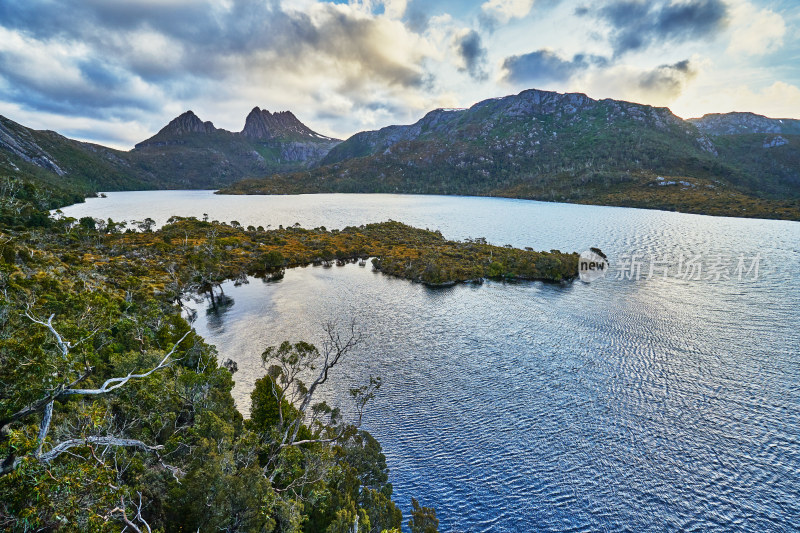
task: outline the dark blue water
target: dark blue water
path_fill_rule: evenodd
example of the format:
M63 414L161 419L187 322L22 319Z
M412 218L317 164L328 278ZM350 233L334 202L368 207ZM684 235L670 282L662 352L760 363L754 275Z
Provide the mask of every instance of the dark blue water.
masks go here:
M484 236L494 243L578 251L600 245L613 265L609 276L592 284L494 283L434 290L354 266L289 270L283 281L224 287L235 303L222 315L200 313L197 330L218 347L221 357L238 361L236 399L246 412L249 388L262 373L259 356L264 347L287 339L321 342L323 321L356 318L367 340L334 374L337 385L324 391L325 398L347 408L346 389L372 375L383 376L384 385L365 418L365 425L381 442L388 459L396 499L407 512L411 496L436 509L444 531L796 531L800 529L800 268L800 223L707 217L663 212L492 199L365 195L331 195L280 197L213 197L205 192L118 193L70 209L69 215L165 220L171 213L241 221L244 225L293 224L334 227L390 219L441 230L449 238ZM682 256L703 266L698 280L676 274ZM639 279L627 279L630 253L644 261ZM740 259L746 268L758 264L759 273L736 273ZM648 277L650 263L659 267Z

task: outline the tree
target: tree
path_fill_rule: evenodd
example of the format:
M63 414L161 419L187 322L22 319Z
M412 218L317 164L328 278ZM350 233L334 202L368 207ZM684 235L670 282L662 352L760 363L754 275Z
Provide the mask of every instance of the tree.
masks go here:
M416 499L412 497L412 503L411 518L408 523L411 533L438 533L438 529L439 521L433 508L421 507Z
M342 359L345 355L362 342L362 335L356 331L355 323L351 322L343 336L339 331L335 322L328 322L323 327L328 338L324 341L322 353L313 345L302 341L294 344L286 340L278 347L269 347L262 354L262 360L272 384L276 385L272 390L279 427L282 432L279 444L281 447L294 446L311 442L332 442L340 439L354 426L342 426L339 431L324 437L319 436L325 427L321 419L327 416L329 422L339 423L339 412L322 403L311 406L314 395L318 388L328 381L330 372ZM350 391L359 415L358 425L360 423L364 405L369 401L380 386L380 379L372 378L369 384ZM317 438L297 440L297 435L306 420L311 427L316 429ZM308 385L301 379L302 375L319 370L313 381ZM283 406L292 406L297 412L296 417Z
M94 230L96 227L96 220L92 217L87 216L79 218L79 224L85 229L90 230Z
M108 378L99 388L89 389L78 388L79 384L87 379L95 369L85 362L83 372L73 379L66 377L53 387L48 393L0 421L0 434L4 434L9 425L23 420L37 413L42 413L33 458L43 464L48 464L61 455L76 447L93 445L134 447L142 450L156 452L164 446L151 446L139 440L112 435L84 435L67 438L62 437L45 451L45 446L51 427L54 403L73 396L94 396L106 394L126 385L131 380L142 379L169 366L171 358L180 345L192 331L191 328L175 343L170 351L166 353L157 365L140 373L129 372L126 376ZM47 328L54 338L62 359L66 362L70 357L70 351L74 346L87 340L87 337L75 343L64 340L53 324L54 314L45 321L38 319L28 311L26 315L31 321ZM25 457L19 457L12 453L0 460L0 476L6 475L14 471L23 461Z
M152 218L148 217L141 221L135 222L135 224L140 231L148 233L151 232L156 223Z

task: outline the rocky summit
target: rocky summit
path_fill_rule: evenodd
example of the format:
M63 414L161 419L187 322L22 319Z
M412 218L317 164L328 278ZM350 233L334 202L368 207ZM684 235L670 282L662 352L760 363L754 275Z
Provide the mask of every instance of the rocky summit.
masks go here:
M180 144L180 138L187 135L196 134L204 134L213 133L217 131L212 122L208 121L204 122L195 115L193 111L189 110L171 121L154 136L136 145L136 148L143 148L149 146L164 146L171 143L176 144Z
M284 111L273 113L255 106L246 119L244 128L240 134L251 139L268 140L280 139L289 140L336 141L338 140L323 136L313 131L297 119L291 111Z

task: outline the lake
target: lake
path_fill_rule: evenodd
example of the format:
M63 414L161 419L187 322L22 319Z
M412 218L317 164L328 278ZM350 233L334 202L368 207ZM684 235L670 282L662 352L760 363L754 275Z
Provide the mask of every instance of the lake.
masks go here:
M323 398L347 408L346 388L379 374L385 383L365 417L365 426L383 444L397 501L407 515L412 495L437 510L442 531L797 531L800 522L800 223L715 217L655 211L490 198L388 195L215 196L209 191L118 192L63 209L65 215L164 222L173 214L257 225L339 228L390 219L438 230L450 239L484 237L492 244L581 252L594 245L604 250L612 267L606 277L589 284L494 283L433 289L373 272L369 266L311 267L288 270L283 281L223 286L235 303L217 314L200 309L196 329L226 357L237 361L235 399L245 413L251 384L263 374L259 353L285 339L321 343L323 321L356 319L367 340L336 371Z

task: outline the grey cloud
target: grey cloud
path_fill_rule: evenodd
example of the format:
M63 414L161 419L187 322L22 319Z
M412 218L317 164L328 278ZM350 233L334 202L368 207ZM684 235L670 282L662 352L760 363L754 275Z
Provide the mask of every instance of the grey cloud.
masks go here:
M289 52L295 60L299 60L304 54L312 52L323 53L339 60L354 60L362 66L364 75L380 79L393 85L409 87L421 87L425 81L425 75L420 69L389 61L376 46L375 37L375 23L372 19L349 17L329 6L329 17L321 26L313 28L313 37L305 40L297 39L297 32L277 49ZM359 77L347 81L357 88L364 81Z
M54 79L50 72L31 71L22 67L20 63L24 59L8 53L0 53L0 85L5 81L4 97L30 108L73 116L85 116L95 118L131 118L140 110L150 111L158 107L152 99L130 91L131 75L122 69L115 68L96 59L86 59L76 65L83 78L66 83L62 80Z
M478 24L481 29L491 34L496 30L500 23L495 16L484 11L481 11L478 16Z
M675 97L680 94L685 84L696 76L697 72L695 68L688 59L669 65L662 65L651 71L641 75L638 81L639 87L644 91L664 97Z
M420 8L414 4L407 12L405 16L405 25L412 31L418 33L424 32L428 28L430 20L429 14L425 12Z
M643 49L654 43L663 42L680 42L713 36L726 27L728 20L728 8L723 0L691 0L680 2L663 2L657 3L632 0L614 2L598 10L597 15L612 26L611 41L616 57L628 52Z
M0 78L15 89L9 98L26 107L94 117L110 113L112 108L152 109L156 104L133 94L132 84L138 78L157 85L167 98L192 99L232 76L242 76L250 69L279 76L299 71L311 56L330 62L345 62L358 67L344 70L337 90L362 99L364 83L376 82L401 88L423 88L431 76L421 65L407 64L388 58L383 52L387 42L379 40L375 19L350 16L329 5L324 6L326 16L313 20L305 13L283 10L278 1L233 0L226 9L211 1L157 2L148 1L110 2L103 0L1 0L0 5L0 25L42 42L82 43L90 48L90 59L77 65L83 78L81 87L64 87L41 73L41 79L18 75L18 70L0 57ZM179 53L180 59L169 65L158 53L145 56L137 53L130 40L143 31L158 33L175 49L163 51Z
M575 75L593 66L603 66L607 64L607 60L601 57L583 54L576 55L571 59L564 59L551 51L544 49L527 54L511 56L505 59L503 65L505 72L505 80L514 83L534 83L565 82Z
M484 67L485 67L487 55L487 49L482 46L481 36L474 30L470 31L456 40L455 44L456 52L463 61L464 67L460 70L468 72L471 77L476 80L484 80L488 77Z

